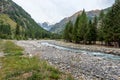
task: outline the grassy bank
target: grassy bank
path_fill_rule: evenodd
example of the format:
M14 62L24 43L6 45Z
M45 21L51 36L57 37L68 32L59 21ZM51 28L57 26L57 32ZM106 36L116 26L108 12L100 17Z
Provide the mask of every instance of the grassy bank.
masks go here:
M23 55L23 53L24 49L18 46L12 42L10 41L0 41L0 51L5 53L5 57L0 58L0 63L2 63L2 68L0 70L0 80L73 80L71 76L67 74L61 72L57 69L51 66L45 61L38 59L40 58L34 57L30 58L21 56Z

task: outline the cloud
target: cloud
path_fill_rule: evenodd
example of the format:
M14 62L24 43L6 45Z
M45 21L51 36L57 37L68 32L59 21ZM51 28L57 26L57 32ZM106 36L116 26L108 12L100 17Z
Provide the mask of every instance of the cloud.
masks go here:
M114 0L12 0L24 8L37 22L44 22L46 21L51 23L55 23L59 21L65 17L71 16L73 14L78 11L82 10L83 8L88 11L90 10L97 9L103 9L111 6L114 2Z

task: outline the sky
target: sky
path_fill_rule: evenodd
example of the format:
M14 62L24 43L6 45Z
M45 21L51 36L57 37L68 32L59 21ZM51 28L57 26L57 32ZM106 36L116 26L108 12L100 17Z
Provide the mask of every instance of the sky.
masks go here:
M61 20L66 17L68 17L81 10L85 9L87 11L99 9L104 9L108 7L112 6L112 5L114 2L114 0L12 0L15 2L19 5L26 11L28 12L35 21L41 23L45 22L49 22L49 23L53 24L60 21Z

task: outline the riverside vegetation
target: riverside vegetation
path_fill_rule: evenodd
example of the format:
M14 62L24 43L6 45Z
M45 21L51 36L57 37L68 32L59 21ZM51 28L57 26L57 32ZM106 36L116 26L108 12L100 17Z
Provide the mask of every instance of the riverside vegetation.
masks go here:
M73 80L73 78L68 74L64 74L66 73L61 72L57 69L53 67L52 67L45 61L38 59L40 58L34 57L31 58L23 56L23 53L24 49L10 41L0 41L0 52L4 52L4 56L2 57L0 57L0 80L56 80L60 79L65 80Z

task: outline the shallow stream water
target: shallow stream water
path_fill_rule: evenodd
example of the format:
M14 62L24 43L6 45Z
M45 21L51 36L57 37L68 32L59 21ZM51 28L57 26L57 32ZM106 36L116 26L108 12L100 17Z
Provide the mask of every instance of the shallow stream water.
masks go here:
M106 59L119 60L120 60L120 56L115 55L111 54L109 54L101 52L96 52L85 50L83 50L75 48L66 47L53 44L52 44L48 42L42 42L39 44L46 46L54 47L55 48L63 50L71 51L77 53L86 54L94 56L101 57Z

